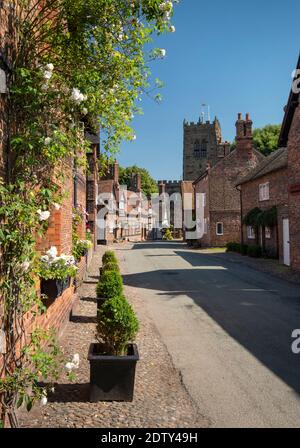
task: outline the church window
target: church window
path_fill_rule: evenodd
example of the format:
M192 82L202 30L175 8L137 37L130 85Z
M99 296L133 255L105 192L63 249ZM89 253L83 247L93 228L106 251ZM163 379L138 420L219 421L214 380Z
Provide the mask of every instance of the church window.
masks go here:
M200 142L199 140L196 140L194 144L194 155L196 158L200 158L201 147Z
M200 157L202 158L206 158L207 156L207 141L204 139L203 139L200 146Z

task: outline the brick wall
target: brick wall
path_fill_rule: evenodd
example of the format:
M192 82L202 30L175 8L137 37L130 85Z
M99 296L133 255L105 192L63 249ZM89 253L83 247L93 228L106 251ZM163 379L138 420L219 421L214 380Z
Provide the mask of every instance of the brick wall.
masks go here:
M195 185L196 191L208 193L206 202L205 217L208 221L208 232L200 241L201 245L206 246L223 246L232 241L239 241L241 232L240 215L241 211L240 194L235 185L238 178L244 176L251 170L257 166L264 157L264 156L253 149L252 128L252 121L247 113L245 121L239 113L236 125L236 134L237 146L235 150L225 157L221 158L217 164L212 167L208 166L207 171L207 179L202 177ZM223 223L223 235L217 235L216 228L217 222Z
M289 195L289 207L290 229L291 253L291 264L294 269L300 270L300 195L300 107L298 103L295 111L293 121L290 129L288 143L288 171Z
M266 238L261 234L262 230L259 230L259 233L254 240L247 237L247 227L243 226L243 236L245 244L262 244L262 237L265 241L265 248L268 255L273 256L279 255L280 262L283 260L283 242L282 219L288 217L288 173L286 168L282 168L282 169L269 173L257 179L252 180L242 185L242 213L244 218L249 211L256 207L260 208L262 210L267 210L275 206L277 207L278 216L277 227L271 228L271 238ZM269 182L269 192L270 200L259 201L259 185L268 182Z

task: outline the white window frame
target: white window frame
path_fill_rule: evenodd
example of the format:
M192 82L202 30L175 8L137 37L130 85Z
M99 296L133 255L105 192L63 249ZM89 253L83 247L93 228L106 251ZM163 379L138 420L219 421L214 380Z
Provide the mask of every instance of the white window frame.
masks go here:
M270 199L270 183L268 182L266 182L262 184L259 184L259 201L265 201Z
M271 239L271 228L267 226L265 228L265 238L267 239Z
M207 218L204 218L204 234L207 234L208 232L208 222Z
M203 201L203 207L206 207L206 193L203 193L202 199Z
M254 239L256 238L255 229L253 226L247 226L247 238L250 239Z
M219 236L223 236L224 234L224 226L223 222L217 222L216 225L216 235ZM218 227L220 224L222 229L221 232L218 232Z

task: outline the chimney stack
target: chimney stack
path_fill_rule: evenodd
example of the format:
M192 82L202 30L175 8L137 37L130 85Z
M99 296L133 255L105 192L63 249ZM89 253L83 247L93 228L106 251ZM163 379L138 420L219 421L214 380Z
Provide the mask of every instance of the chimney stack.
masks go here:
M236 136L237 150L241 155L245 155L250 159L253 155L253 144L252 127L253 123L250 117L250 113L247 113L245 119L243 119L242 114L239 112L238 117L236 124Z

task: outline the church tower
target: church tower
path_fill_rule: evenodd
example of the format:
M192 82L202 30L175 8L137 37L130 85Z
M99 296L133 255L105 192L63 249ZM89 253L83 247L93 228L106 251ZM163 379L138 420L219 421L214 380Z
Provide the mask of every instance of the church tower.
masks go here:
M217 118L212 122L209 120L205 121L201 117L197 123L184 121L183 126L183 181L194 181L206 170L208 162L212 166L218 162L219 158L227 155L230 151L230 144L222 144L222 135L220 123Z

